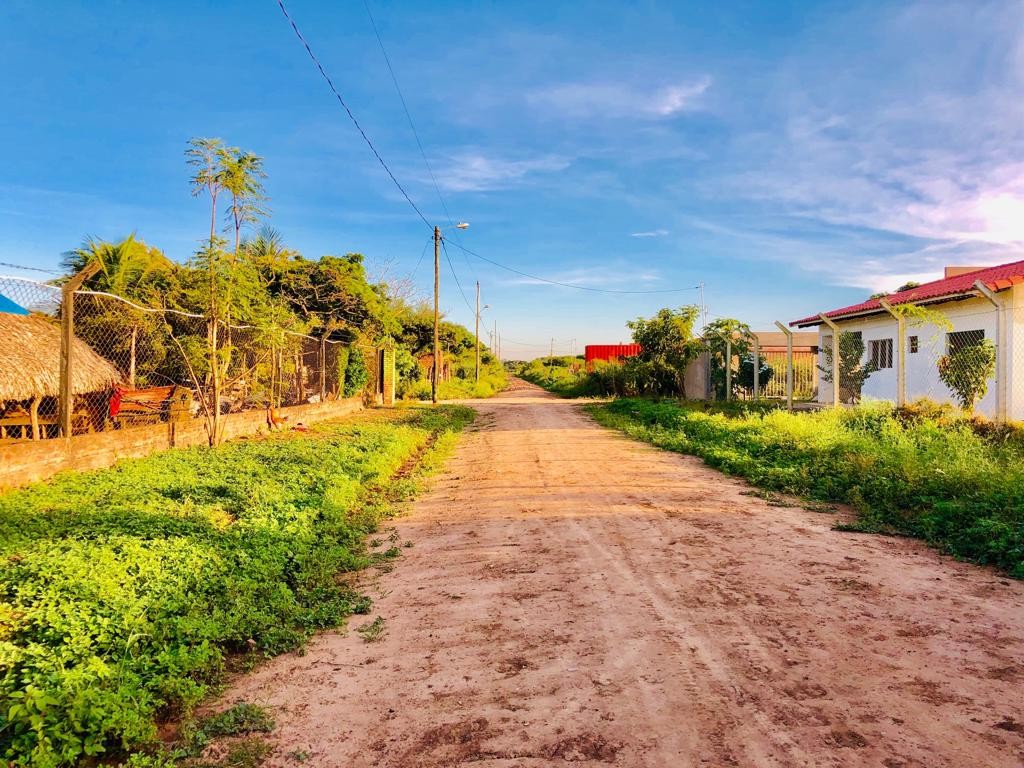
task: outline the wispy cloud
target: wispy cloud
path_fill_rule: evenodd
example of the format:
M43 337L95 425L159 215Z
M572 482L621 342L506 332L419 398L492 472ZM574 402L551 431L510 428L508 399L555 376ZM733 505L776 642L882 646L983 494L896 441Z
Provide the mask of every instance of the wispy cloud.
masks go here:
M546 280L584 287L610 287L627 289L631 285L656 283L663 278L655 270L625 271L618 266L596 265L591 267L583 267L542 275ZM504 281L508 285L531 285L556 287L545 281L527 277L519 277Z
M560 114L578 118L591 116L665 118L702 108L702 97L712 84L712 78L706 75L691 80L651 87L648 83L638 85L611 82L589 83L563 83L535 91L527 95L527 102L537 108L554 111Z
M568 168L571 162L568 158L554 155L549 155L520 159L509 159L492 156L476 151L468 151L450 157L447 163L436 168L439 184L447 190L456 192L479 191L489 191L508 188L524 183L530 175L556 172Z
M929 4L912 4L870 19L871 53L863 58L863 39L855 52L845 48L837 27L851 24L851 18L831 18L834 28L815 30L819 39L838 41L834 49L806 46L761 85L768 118L737 133L734 151L738 170L704 182L706 192L715 198L754 201L759 211L816 221L829 228L839 247L803 264L800 247L780 251L780 258L825 273L833 284L879 289L940 272L942 263L988 263L1018 257L1024 248L1024 108L1019 96L1024 84L1024 34L1024 5L993 2L970 7L946 6L940 15ZM857 253L857 245L874 237L873 245L893 248L886 254ZM921 42L910 59L904 43L910 34ZM869 75L882 68L891 72L879 83ZM974 70L963 69L966 60L985 62ZM814 77L813 72L829 72L828 78ZM954 44L959 55L948 56Z
M633 233L629 236L636 238L654 238L667 236L670 233L665 229L656 229L656 230L636 232Z

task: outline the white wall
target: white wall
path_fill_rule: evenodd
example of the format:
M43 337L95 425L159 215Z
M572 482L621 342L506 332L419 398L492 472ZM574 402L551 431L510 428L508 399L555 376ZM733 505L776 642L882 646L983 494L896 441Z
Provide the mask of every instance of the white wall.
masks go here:
M908 402L924 397L941 402L955 403L955 398L938 376L937 361L946 351L946 328L930 324L919 325L908 317L906 331L908 337L917 335L919 342L919 352L913 355L907 342L906 394ZM870 340L893 339L893 368L878 370L869 376L863 388L863 399L881 399L895 401L897 388L897 368L899 361L896 320L888 314L837 322L842 331L861 331L867 359L870 352ZM1003 344L1010 355L1008 383L1008 417L1017 420L1024 419L1024 391L1015 394L1015 388L1024 389L1024 286L1016 286L1014 291L1004 291L997 295L1009 308L1007 317L1010 330ZM997 311L985 298L972 298L961 301L934 305L930 308L940 311L952 325L952 331L983 330L987 339L997 341ZM992 417L996 411L997 381L992 379L985 395L976 406L976 412ZM823 383L819 389L819 402L831 403L832 385ZM819 346L824 349L833 331L823 324L819 329ZM824 356L819 354L819 364L824 365Z

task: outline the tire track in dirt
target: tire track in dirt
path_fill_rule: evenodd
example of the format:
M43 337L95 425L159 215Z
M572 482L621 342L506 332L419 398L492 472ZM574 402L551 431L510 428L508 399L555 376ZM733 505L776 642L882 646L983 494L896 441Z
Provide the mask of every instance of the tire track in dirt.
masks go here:
M1024 586L985 569L951 561L913 541L832 532L833 517L769 504L744 493L746 486L683 456L665 453L596 427L575 405L522 385L494 400L475 402L480 415L431 491L397 525L401 539L414 543L393 571L373 580L374 614L386 618L388 632L380 642L366 645L356 633L328 633L314 640L305 656L282 656L232 685L224 701L252 700L271 706L278 720L271 765L414 767L478 764L496 768L548 766L1016 766L1024 763L1024 703L1018 693L1024 676Z

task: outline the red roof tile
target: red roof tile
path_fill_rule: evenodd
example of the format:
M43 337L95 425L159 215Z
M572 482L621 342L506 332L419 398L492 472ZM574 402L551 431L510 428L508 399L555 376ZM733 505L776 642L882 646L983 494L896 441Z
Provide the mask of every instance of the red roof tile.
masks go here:
M916 302L929 301L968 294L974 291L974 283L980 280L991 290L998 291L1006 289L1015 284L1024 283L1024 260L977 270L952 277L933 281L905 291L889 294L885 298L893 305ZM863 302L824 313L829 319L883 311L879 299L870 299ZM820 317L816 314L790 322L790 326L806 326L820 323Z

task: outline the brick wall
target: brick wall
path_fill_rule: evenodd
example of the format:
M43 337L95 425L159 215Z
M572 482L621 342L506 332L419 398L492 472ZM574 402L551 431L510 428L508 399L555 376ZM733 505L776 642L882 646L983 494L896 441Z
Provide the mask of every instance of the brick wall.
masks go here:
M14 487L45 479L63 470L86 470L107 467L124 458L140 457L173 447L184 447L208 444L204 420L197 418L150 426L145 426L76 436L68 440L57 439L0 443L0 489ZM362 409L363 403L360 397L342 400L283 408L274 412L287 417L286 429L300 422L309 424L343 416ZM267 430L266 414L261 409L225 416L224 437L230 439Z

